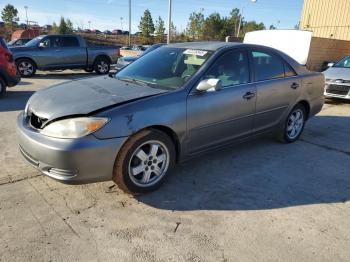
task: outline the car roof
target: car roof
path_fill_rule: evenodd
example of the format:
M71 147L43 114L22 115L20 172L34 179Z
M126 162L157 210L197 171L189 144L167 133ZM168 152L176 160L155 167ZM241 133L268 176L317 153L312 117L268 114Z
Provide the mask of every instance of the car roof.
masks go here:
M215 51L224 47L231 47L235 46L244 45L244 44L237 42L220 42L210 41L207 41L203 42L191 42L179 43L169 44L168 47L186 48L191 49L199 49L206 50Z

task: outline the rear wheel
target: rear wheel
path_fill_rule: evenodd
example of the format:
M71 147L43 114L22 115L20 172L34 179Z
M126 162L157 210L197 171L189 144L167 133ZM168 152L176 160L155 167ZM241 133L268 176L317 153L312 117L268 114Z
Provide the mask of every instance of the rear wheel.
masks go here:
M142 131L130 138L121 149L116 160L113 173L113 180L122 190L133 194L144 193L155 190L163 183L168 172L174 166L175 160L175 150L172 140L164 133L160 131L151 129Z
M306 118L306 111L303 105L299 104L292 109L292 110L288 116L283 130L279 135L279 137L278 137L280 141L286 143L290 143L294 142L299 138L302 133L305 126Z
M0 78L0 98L4 97L4 96L6 92L6 86L4 81L2 81L4 80Z
M97 58L94 64L94 69L97 74L107 74L109 72L110 68L110 62L107 58L103 57L99 57L101 58Z
M18 59L20 60L16 61L17 68L20 73L21 76L25 78L28 77L32 77L36 72L36 65L29 59Z

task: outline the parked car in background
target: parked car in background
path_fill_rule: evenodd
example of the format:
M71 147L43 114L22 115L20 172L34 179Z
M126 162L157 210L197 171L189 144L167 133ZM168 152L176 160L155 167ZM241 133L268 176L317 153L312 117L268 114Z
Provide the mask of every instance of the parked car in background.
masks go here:
M119 70L129 64L135 61L142 56L164 45L165 44L154 44L150 46L139 56L129 56L121 57L119 58L117 63L115 67L115 69Z
M102 46L100 47L88 47L85 41L81 36L75 35L42 35L33 39L24 46L11 48L18 70L22 77L30 77L34 75L37 69L43 70L74 69L79 68L84 69L89 72L95 71L98 74L107 74L110 69L110 64L116 63L119 56L119 48Z
M35 167L48 176L66 183L81 183L113 179L121 189L133 193L142 193L154 190L160 186L175 163L183 161L201 153L264 134L276 133L281 141L288 143L296 141L303 131L306 121L319 112L323 105L324 77L322 73L308 71L293 59L282 52L264 46L236 43L214 42L193 42L187 43L171 44L157 49L142 57L120 71L113 77L100 77L68 82L36 92L29 100L24 111L18 117L17 123L20 149L25 159Z
M326 79L325 92L324 91L325 96L331 98L335 98L350 99L350 56L346 56L337 63L331 63L327 65L330 66L324 73Z
M20 76L17 72L16 66L13 57L4 40L1 36L0 38L0 98L4 96L6 92L6 88L9 87L15 86L20 80Z
M32 39L28 38L23 38L25 39L18 39L12 40L7 43L8 47L18 46L22 46L29 42Z
M112 35L112 32L108 30L103 31L103 33L107 35Z

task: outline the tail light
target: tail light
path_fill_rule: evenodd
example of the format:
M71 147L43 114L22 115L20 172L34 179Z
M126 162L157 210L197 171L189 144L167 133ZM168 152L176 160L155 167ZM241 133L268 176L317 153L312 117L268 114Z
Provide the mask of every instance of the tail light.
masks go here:
M14 61L13 56L11 53L5 53L5 57L7 61L12 63Z

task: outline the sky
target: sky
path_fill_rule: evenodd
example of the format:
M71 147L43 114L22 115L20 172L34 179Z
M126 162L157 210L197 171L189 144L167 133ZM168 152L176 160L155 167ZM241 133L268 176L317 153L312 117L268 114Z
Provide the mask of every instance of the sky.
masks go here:
M91 29L108 30L119 29L128 30L128 0L60 0L56 1L50 0L1 0L0 9L2 10L6 4L13 4L19 11L20 22L26 22L24 5L28 7L28 21L37 21L40 25L51 24L54 22L58 22L61 16L71 19L75 28L77 27L88 29L91 20ZM299 22L301 15L303 0L257 0L255 4L252 0L173 0L173 8L172 17L177 30L182 31L186 28L190 13L202 9L205 16L217 11L222 16L228 16L230 12L233 8L243 9L243 15L247 21L254 20L257 22L262 22L268 27L272 24L279 29L288 29L293 28ZM160 15L167 24L168 8L168 0L132 0L132 32L138 31L138 25L141 17L145 9L149 9L152 15L154 22Z

